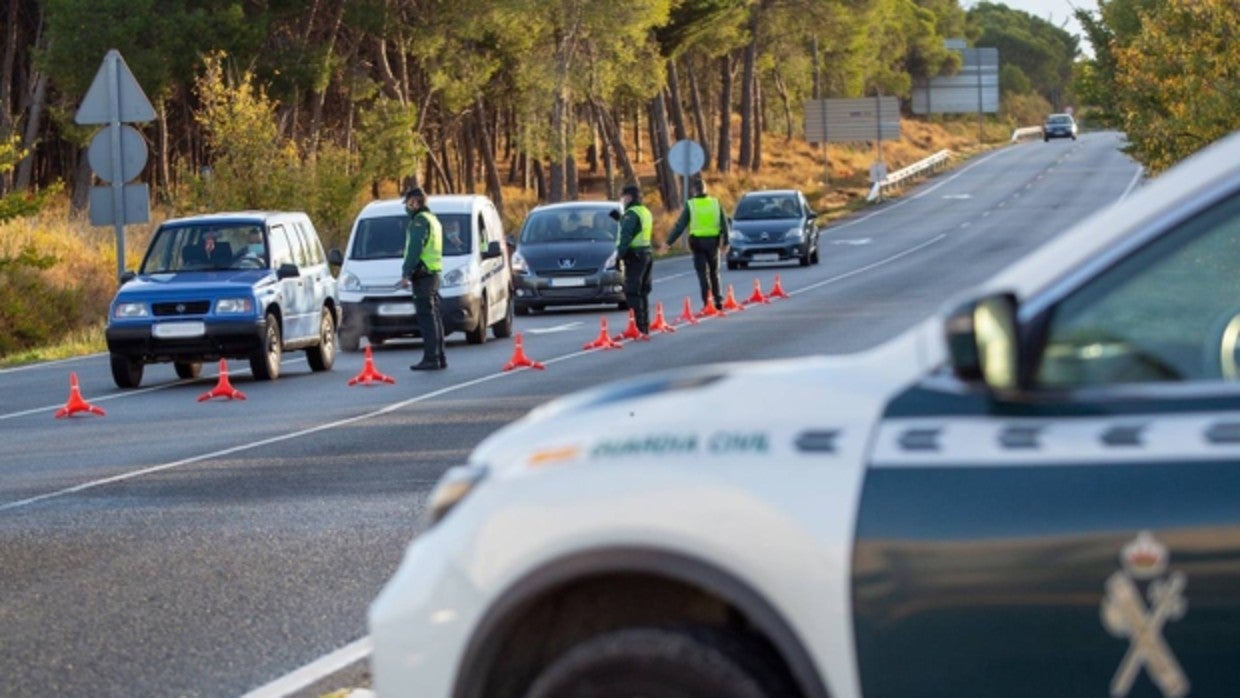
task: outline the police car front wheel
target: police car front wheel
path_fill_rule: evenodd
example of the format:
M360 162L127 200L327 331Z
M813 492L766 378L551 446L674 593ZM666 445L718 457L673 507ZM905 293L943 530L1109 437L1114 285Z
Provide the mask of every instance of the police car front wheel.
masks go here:
M673 629L648 627L618 629L598 635L572 647L548 666L535 681L526 694L526 698L629 698L636 695L687 698L710 696L717 698L773 698L796 695L781 687L784 683L768 657L749 643L727 632L708 628Z

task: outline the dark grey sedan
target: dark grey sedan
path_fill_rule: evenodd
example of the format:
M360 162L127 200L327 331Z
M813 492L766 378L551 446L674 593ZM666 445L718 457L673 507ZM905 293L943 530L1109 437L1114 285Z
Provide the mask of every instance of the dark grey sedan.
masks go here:
M819 230L815 221L819 214L811 209L803 194L796 190L764 190L745 193L737 203L732 220L730 245L727 256L727 269L743 268L754 262L778 262L796 260L802 266L819 263Z
M544 205L531 210L522 227L512 260L516 292L515 309L521 316L551 306L614 304L625 310L622 275L617 262L616 247L619 235L620 203L607 201L576 201Z

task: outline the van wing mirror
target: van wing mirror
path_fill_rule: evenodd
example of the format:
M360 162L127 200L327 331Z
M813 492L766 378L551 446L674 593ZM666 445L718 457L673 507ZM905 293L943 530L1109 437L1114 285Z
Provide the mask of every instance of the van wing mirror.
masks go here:
M334 248L328 252L327 258L330 265L339 267L343 265L343 256L341 250Z
M483 259L491 259L501 257L503 254L499 241L495 240L489 242L485 250L482 255Z
M1017 319L1018 303L1013 293L996 293L965 302L949 313L945 323L945 337L952 371L960 379L969 382L981 382L996 391L1012 391L1024 387L1021 376L1021 354Z

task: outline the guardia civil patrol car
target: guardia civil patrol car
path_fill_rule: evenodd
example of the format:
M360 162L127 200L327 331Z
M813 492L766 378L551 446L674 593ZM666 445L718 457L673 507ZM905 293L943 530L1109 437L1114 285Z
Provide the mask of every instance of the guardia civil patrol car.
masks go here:
M1121 204L1092 218L896 340L860 355L700 368L616 383L550 403L491 437L441 481L429 504L431 527L415 540L370 611L375 684L379 695L436 698L698 697L1131 696L1235 695L1240 684L1240 293L1240 135L1233 135L1152 181Z

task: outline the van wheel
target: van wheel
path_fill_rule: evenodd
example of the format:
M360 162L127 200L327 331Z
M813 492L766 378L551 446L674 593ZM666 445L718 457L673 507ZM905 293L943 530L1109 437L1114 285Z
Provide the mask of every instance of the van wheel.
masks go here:
M110 354L111 369L114 381L119 388L135 388L139 386L144 372L144 363L139 359L134 359L120 354Z
M469 344L482 344L486 341L488 329L487 312L488 300L484 295L481 301L478 321L476 325L473 329L466 331L466 339Z
M511 337L513 333L514 325L514 308L515 302L510 293L506 307L505 316L491 328L495 337L501 339Z
M266 314L265 322L266 328L262 345L249 355L249 362L252 374L255 380L275 380L279 377L282 354L282 344L280 328L276 316L270 312Z
M330 370L333 366L336 353L336 332L334 316L330 308L324 307L321 314L319 333L319 341L317 345L306 349L307 361L312 370L318 372Z
M726 632L704 628L676 629L646 627L621 629L596 636L570 648L538 676L524 698L574 698L587 695L591 698L629 698L633 696L658 696L672 698L693 698L701 695L722 698L773 698L794 695L761 650Z
M174 362L175 371L178 377L182 379L197 379L200 375L202 366L202 362Z

